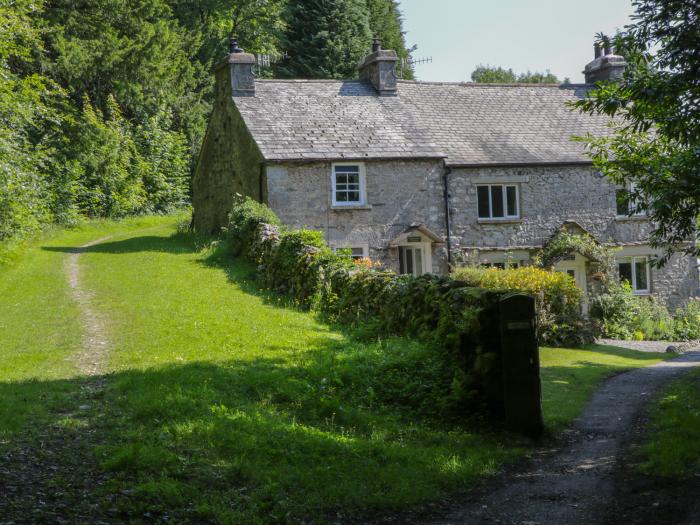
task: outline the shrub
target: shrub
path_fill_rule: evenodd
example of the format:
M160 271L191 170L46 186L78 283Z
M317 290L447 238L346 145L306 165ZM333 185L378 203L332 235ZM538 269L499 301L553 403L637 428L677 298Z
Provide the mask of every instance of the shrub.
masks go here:
M229 241L231 249L234 255L240 255L246 253L253 241L256 228L261 224L267 224L275 226L279 226L281 222L274 212L267 206L248 197L243 198L242 196L238 195L233 204L229 217L229 223L226 229L226 235Z
M469 285L494 290L514 290L534 296L536 300L538 323L538 336L541 343L551 345L573 345L590 342L593 338L581 314L580 305L582 293L571 277L564 273L551 271L531 266L511 269L467 267L459 268L454 272L453 277Z
M589 315L600 324L602 336L618 339L631 339L634 331L634 324L633 320L635 305L635 299L629 283L624 282L621 284L611 283L606 291L594 297L590 303Z
M606 292L595 297L591 303L590 316L600 324L602 336L619 339L650 340L671 340L678 339L685 340L700 336L700 307L690 302L685 309L677 309L675 320L670 314L665 306L657 301L652 297L642 297L634 295L628 282L620 284L611 284Z
M693 299L686 304L684 308L678 308L675 313L674 320L674 338L678 340L700 340L700 299Z

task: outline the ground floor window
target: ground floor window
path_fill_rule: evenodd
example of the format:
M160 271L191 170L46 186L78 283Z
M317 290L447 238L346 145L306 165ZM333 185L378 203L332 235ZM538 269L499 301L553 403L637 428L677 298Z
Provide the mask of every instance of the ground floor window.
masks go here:
M365 246L339 246L333 248L333 251L337 252L342 250L345 254L349 252L349 254L353 260L360 260L364 259L368 257L368 248Z
M512 269L516 269L520 267L521 263L517 262L510 261L506 262L485 262L480 264L484 268Z
M621 282L628 282L635 294L646 294L650 293L650 273L648 257L644 256L638 257L629 257L618 260L619 277Z

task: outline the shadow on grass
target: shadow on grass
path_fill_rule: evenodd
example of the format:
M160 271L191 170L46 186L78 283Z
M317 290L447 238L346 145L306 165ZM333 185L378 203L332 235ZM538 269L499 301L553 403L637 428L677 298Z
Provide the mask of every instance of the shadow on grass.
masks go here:
M193 234L179 232L167 237L154 235L137 236L118 241L107 241L82 249L76 246L42 246L42 250L54 252L73 253L89 253L130 254L144 252L158 252L178 254L197 252L212 239Z
M32 433L11 432L4 447L8 458L0 469L0 483L13 485L14 490L0 497L0 515L12 517L17 509L40 504L33 494L42 494L48 505L59 505L61 519L110 517L118 521L140 520L147 511L150 517L192 522L264 523L312 520L320 522L364 520L378 512L393 512L463 489L478 477L495 471L498 465L517 454L517 442L505 447L496 437L465 425L440 424L415 415L438 407L422 406L436 377L411 373L421 369L426 357L424 348L407 343L373 348L338 345L338 341L318 338L313 347L306 348L298 366L278 358L213 363L203 362L126 371L99 378L108 385L103 396L82 409L69 392L83 392L95 379L0 384L0 398L36 404L54 391L64 396L64 406L56 406L32 425ZM46 460L34 458L26 452L46 443L60 453ZM85 458L85 445L75 436L92 436L90 456ZM86 490L84 480L100 480L105 473L110 477Z

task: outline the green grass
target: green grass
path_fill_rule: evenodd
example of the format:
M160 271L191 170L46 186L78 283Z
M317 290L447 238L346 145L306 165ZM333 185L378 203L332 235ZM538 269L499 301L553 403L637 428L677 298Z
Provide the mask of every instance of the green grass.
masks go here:
M589 345L580 349L541 348L540 353L544 422L551 431L560 431L570 423L578 415L598 384L605 378L617 373L654 364L668 358L667 354L647 353L610 346L596 345Z
M146 218L119 223L100 223L56 235L29 248L20 263L0 271L0 312L10 307L11 317L0 316L0 368L0 436L11 437L23 429L70 420L64 416L83 384L67 358L79 347L81 331L77 310L68 298L62 264L71 248L98 237L116 235L81 256L84 283L95 292L95 305L106 316L112 347L109 381L93 417L84 423L104 437L96 453L102 468L112 476L102 494L107 500L117 493L123 519L163 513L179 521L243 523L359 521L377 513L395 512L467 489L477 478L497 472L500 466L527 453L526 445L511 436L483 430L483 425L467 420L443 422L425 416L438 410L424 402L435 374L413 372L429 365L431 348L400 338L364 343L319 321L313 314L286 307L284 300L259 291L252 282L252 268L245 263L219 260L195 238L175 232L176 218ZM598 382L609 373L654 363L659 356L595 345L584 350L542 349L544 414L549 428L559 430L576 416ZM12 409L22 399L25 409Z
M700 474L700 370L696 370L673 382L655 401L650 413L649 436L640 452L641 460L640 469L647 474L667 477L686 478Z

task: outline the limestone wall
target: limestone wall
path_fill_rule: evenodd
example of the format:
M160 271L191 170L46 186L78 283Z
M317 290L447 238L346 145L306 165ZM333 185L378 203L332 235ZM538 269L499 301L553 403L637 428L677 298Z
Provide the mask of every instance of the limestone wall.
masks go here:
M422 223L433 232L441 236L445 235L444 207L441 163L433 161L377 161L365 163L367 194L367 205L353 209L345 208L333 208L331 192L332 163L296 164L279 164L268 166L266 171L268 203L284 223L296 227L306 227L322 231L331 246L356 246L367 245L371 258L383 261L391 268L398 269L398 249L388 247L389 243L413 223ZM444 273L446 269L446 251L444 246L434 246L432 254L433 273Z

